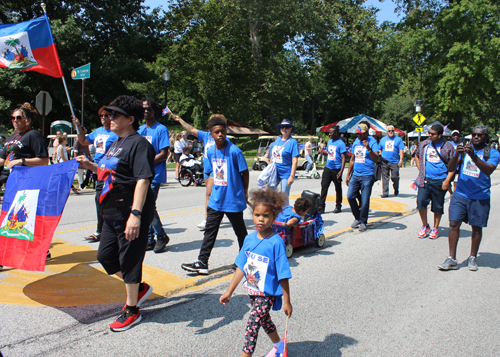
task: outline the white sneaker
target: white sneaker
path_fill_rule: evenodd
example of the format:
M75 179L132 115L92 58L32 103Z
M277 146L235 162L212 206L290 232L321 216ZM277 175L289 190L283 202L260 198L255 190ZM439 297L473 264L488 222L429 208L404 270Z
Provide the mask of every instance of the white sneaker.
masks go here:
M196 226L201 230L205 230L206 226L206 220L204 220L199 224Z

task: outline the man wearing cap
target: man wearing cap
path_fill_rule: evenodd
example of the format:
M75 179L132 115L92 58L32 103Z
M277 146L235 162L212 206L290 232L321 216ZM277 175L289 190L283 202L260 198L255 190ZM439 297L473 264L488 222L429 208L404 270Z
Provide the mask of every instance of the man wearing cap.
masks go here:
M168 128L156 121L155 116L158 110L157 102L150 98L143 98L142 103L144 114L145 124L139 127L138 133L145 137L153 147L155 151L155 157L154 161L155 167L155 176L150 184L156 201L158 195L161 183L166 183L166 159L168 155L168 148L170 147ZM164 251L170 239L165 232L156 208L155 207L154 218L149 228L147 250L153 250L156 254ZM157 238L155 242L155 233Z
M286 203L287 205L291 186L293 184L299 156L298 145L297 140L291 137L291 133L296 129L288 119L283 119L281 123L277 124L276 128L281 134L273 144L272 149L271 162L275 162L280 183L281 192L285 193L286 199Z
M419 172L416 181L418 187L417 202L417 207L422 223L422 227L418 235L419 238L426 238L435 239L439 236L438 231L439 225L444 209L444 201L447 188L444 184L448 171L448 167L452 167L449 163L454 154L454 147L448 142L443 140L443 127L438 124L431 126L429 133L429 138L422 142L416 151L415 157ZM434 227L431 229L427 219L427 207L432 200L431 210L434 214ZM453 168L455 170L456 164Z
M459 173L456 191L452 196L450 201L449 212L450 227L448 236L449 246L449 255L443 264L438 265L439 270L458 270L458 263L456 259L456 251L462 222L472 225L471 246L470 255L468 259L468 269L474 271L478 270L476 259L482 236L482 228L487 226L490 209L491 183L490 177L499 163L499 151L488 146L489 136L488 129L483 125L478 125L472 130L472 145L459 144L453 157L450 161L449 167L454 168L458 166ZM445 184L449 186L454 170L448 173Z
M379 144L380 148L379 155L380 153L382 159L381 161L383 193L381 197L385 198L389 196L389 179L391 179L393 183L394 195L398 197L399 191L399 169L402 167L404 158L404 151L405 147L403 142L400 137L395 136L395 127L391 125L387 127L387 136L382 139Z
M359 231L365 231L368 217L371 192L375 179L374 175L375 171L375 162L377 162L379 157L379 146L374 138L368 135L369 126L367 122L361 122L356 130L357 138L352 145L352 152L346 180L348 187L348 192L347 196L351 210L355 219L351 226L353 228L359 227ZM361 205L359 205L356 198L361 192Z

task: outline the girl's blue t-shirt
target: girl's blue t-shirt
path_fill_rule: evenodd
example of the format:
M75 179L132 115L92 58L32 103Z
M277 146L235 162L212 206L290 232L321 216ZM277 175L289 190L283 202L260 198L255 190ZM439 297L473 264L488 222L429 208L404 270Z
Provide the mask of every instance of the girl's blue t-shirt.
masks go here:
M354 155L354 176L367 176L374 175L375 169L375 162L371 158L370 154L367 149L363 145L362 141L356 139L352 145L352 155ZM370 136L367 137L368 144L372 151L379 153L379 146L374 138Z
M330 139L327 144L326 149L328 153L326 167L330 169L340 169L342 165L342 159L341 154L346 152L346 146L344 142L340 139L336 140Z
M213 176L214 180L213 186L208 205L212 209L223 212L243 212L246 208L246 203L245 190L241 173L249 168L241 150L235 145L226 140L226 147L219 151L214 144L207 152L207 164L204 169L206 174Z
M461 164L457 182L456 192L467 198L477 200L487 199L490 198L491 178L482 172L466 153L463 163ZM492 164L496 167L499 162L499 152L491 147L490 152L490 156L487 163ZM475 154L482 160L484 161L484 148L480 150L474 150Z
M297 140L290 136L287 140L283 140L281 136L273 143L272 150L272 161L276 163L276 165L279 179L287 178L291 175L292 167L292 157L298 157L299 153Z
M114 132L109 129L105 129L104 127L100 127L92 132L86 136L87 141L93 144L95 149L94 162L98 163L101 158L106 154L108 150L118 137Z
M427 179L442 180L446 179L448 172L447 166L443 162L435 150L437 149L439 153L445 141L441 141L441 142L437 144L433 144L432 142L428 144L424 153L425 157L425 176Z
M257 230L247 236L241 249L235 261L236 266L245 274L246 281L243 284L249 295L256 296L281 296L283 293L279 280L283 279L288 279L292 278L284 241L279 235L275 234L265 239L259 239L257 236Z

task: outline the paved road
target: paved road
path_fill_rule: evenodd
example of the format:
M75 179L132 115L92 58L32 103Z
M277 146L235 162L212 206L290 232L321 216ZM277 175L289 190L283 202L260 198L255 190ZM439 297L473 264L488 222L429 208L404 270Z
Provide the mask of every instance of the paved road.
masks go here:
M469 272L464 262L458 271L442 272L435 267L447 257L447 213L443 217L443 227L437 240L415 238L421 225L415 210L415 192L408 187L416 175L416 168L402 169L401 195L380 199L381 185L376 183L373 194L368 231L361 233L348 229L353 219L346 202L341 214L324 214L327 242L323 248L308 247L296 250L290 261L292 269L291 291L294 313L288 323L290 356L498 356L500 331L498 305L500 250L497 239L500 224L496 214L500 206L493 198L490 220L478 257L479 271ZM203 219L204 187L181 188L178 184L170 184L160 190L158 208L171 242L164 254L148 252L145 261L144 278L154 286L154 295L142 310L143 322L125 333L112 333L108 326L116 317L124 301L123 283L106 275L95 260L97 245L84 242L83 237L95 229L93 194L71 195L52 244L53 260L48 263L44 272L24 272L12 269L0 272L0 351L6 356L215 356L239 356L249 307L247 296L242 288L238 288L231 302L225 306L218 304L218 297L227 288L232 272L230 267L237 253L237 244L229 222L225 219L210 261L211 274L207 277L191 276L180 268L181 263L195 260L203 235L195 226ZM298 179L292 188L292 194L298 196L305 189L319 192L320 180ZM470 244L470 227L464 226L458 252L459 261L467 260ZM255 356L265 355L271 345L262 331ZM493 174L492 198L500 197L500 172ZM281 334L285 326L285 316L281 310L272 314ZM245 214L248 230L254 229L248 210ZM334 207L334 194L326 206L329 213ZM259 172L251 172L251 181L254 186Z

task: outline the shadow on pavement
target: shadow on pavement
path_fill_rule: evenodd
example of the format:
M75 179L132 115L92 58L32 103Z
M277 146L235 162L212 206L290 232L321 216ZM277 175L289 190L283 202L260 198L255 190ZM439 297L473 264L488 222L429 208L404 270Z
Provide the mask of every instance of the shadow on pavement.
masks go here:
M359 343L356 339L340 334L332 334L327 336L323 342L319 341L314 341L292 342L288 343L288 350L291 356L300 356L331 357L339 357L343 355L341 349ZM289 340L293 339L293 335L290 335Z
M500 254L495 253L483 252L479 252L477 259L479 268L479 270L482 266L491 268L496 269L500 268Z

